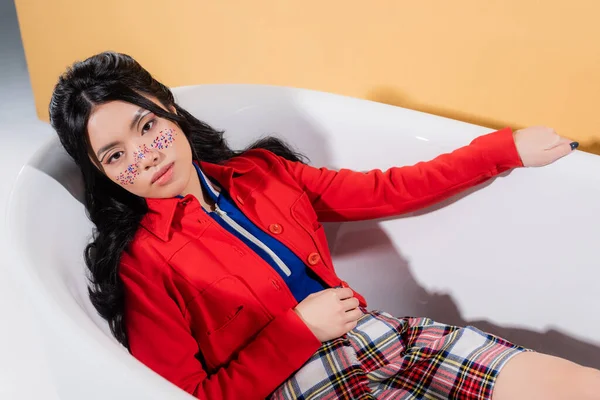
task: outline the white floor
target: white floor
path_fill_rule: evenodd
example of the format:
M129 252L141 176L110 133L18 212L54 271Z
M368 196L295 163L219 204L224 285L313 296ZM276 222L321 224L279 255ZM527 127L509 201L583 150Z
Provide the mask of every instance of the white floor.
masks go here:
M0 0L0 160L2 164L0 171L0 209L4 218L10 190L21 167L44 140L50 137L53 133L49 126L37 119L14 7L12 1ZM13 271L16 266L5 256L0 259L0 313L4 320L0 327L0 399L14 400L43 398L49 400L58 399L50 380L39 341L32 333L37 331L34 314ZM3 226L0 230L0 243L8 243L5 230ZM26 347L17 343L27 343ZM2 218L2 226L6 221Z

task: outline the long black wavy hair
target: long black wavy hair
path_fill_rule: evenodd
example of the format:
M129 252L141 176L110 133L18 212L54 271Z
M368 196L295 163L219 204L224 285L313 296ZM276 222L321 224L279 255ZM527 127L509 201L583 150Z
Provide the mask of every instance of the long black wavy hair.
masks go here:
M130 56L113 52L103 52L80 62L76 62L61 75L55 87L49 107L50 123L57 133L64 148L81 170L85 187L85 205L89 217L95 226L91 242L87 245L84 255L89 272L89 296L98 313L107 320L112 333L121 344L129 349L124 320L124 286L119 276L118 271L121 255L133 238L143 217L147 211L146 199L134 195L113 182L100 171L93 159L87 131L88 120L95 106L112 101L120 100L142 107L161 117L177 123L191 145L194 159L220 164L252 148L263 148L290 160L304 162L304 157L294 151L279 139L272 137L263 138L242 151L235 151L228 147L222 132L199 120L175 103L171 90L153 78L151 74ZM158 106L145 96L155 97L167 110L176 109L174 114Z

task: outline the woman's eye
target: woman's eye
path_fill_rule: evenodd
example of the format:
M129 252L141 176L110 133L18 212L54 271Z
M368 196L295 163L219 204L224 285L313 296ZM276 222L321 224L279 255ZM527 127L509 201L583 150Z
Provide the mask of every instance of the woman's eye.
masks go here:
M147 132L152 128L155 123L155 121L156 120L152 119L145 124L142 129L142 134L148 133Z
M124 152L120 151L115 153L108 158L108 164L110 164L117 161L122 157L123 153Z

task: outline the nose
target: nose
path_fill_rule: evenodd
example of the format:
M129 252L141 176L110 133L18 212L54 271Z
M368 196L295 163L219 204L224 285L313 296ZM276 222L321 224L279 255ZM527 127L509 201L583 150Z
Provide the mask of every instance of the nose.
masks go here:
M152 167L157 165L160 161L160 153L156 149L145 147L139 149L134 155L134 161L138 164L138 168L142 170L147 170Z

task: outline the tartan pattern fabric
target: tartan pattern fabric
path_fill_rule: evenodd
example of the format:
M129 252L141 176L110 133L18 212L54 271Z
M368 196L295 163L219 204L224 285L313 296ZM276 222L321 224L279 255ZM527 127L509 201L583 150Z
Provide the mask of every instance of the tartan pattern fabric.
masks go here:
M365 311L356 328L342 337L325 343L295 374L270 395L271 400L398 399L455 399L468 400L491 399L493 387L500 370L512 356L527 350L495 336L483 332L473 327L456 327L435 322L427 318L396 318L384 312Z

